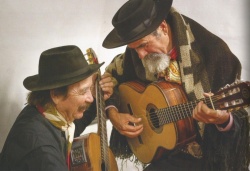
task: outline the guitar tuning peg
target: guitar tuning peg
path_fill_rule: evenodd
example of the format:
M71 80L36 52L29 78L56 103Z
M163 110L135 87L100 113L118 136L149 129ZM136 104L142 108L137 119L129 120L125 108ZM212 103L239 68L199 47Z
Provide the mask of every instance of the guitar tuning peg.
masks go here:
M238 79L236 80L237 84L239 84L244 82L246 81Z
M231 86L237 85L239 83L236 81L232 83Z
M223 87L222 87L218 90L224 90L230 87L240 85L238 84L245 82L243 80L237 79L232 83L231 84L227 84ZM249 85L250 87L250 83L249 81Z
M238 79L234 81L236 82L233 83L233 85L238 85L236 84L240 83Z
M222 91L222 90L226 89L226 84L225 86L220 88L219 90Z

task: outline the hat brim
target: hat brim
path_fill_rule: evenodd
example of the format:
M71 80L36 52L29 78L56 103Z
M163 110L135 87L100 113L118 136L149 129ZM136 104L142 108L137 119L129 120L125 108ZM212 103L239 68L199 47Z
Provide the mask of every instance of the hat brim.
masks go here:
M31 91L35 91L48 90L57 88L73 84L87 78L93 74L98 71L98 70L104 63L104 62L100 64L93 64L89 65L89 71L81 74L79 74L73 77L57 80L52 80L48 82L46 81L42 81L39 79L39 75L36 75L28 77L23 81L23 84L25 88Z
M125 41L121 39L117 32L115 28L107 35L103 42L102 46L109 49L118 47L129 44L142 38L148 35L157 29L162 21L166 18L171 8L172 4L172 0L160 0L160 1L157 5L157 15L154 21L150 27L143 31L138 35L131 39Z

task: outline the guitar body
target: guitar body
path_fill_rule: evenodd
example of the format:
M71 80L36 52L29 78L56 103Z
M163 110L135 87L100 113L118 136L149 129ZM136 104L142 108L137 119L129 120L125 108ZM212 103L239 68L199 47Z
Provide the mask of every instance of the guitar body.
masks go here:
M103 171L102 167L101 148L100 141L100 137L98 134L94 133L91 133L75 138L73 143L75 143L80 140L82 145L83 143L86 160L86 161L81 164L73 166L72 164L71 169L71 171ZM109 170L112 171L118 171L118 167L114 156L111 150L109 149L108 148L109 162ZM71 149L74 150L74 147ZM79 153L78 156L79 158Z
M195 131L193 125L193 121L192 117L185 118L174 123L159 125L160 122L158 117L154 115L154 111L158 109L164 108L175 105L185 103L187 99L182 89L178 84L168 83L164 81L150 84L147 86L141 83L132 81L124 83L119 86L119 93L121 102L120 111L123 113L129 113L138 118L142 118L142 123L144 127L143 131L138 137L134 138L127 138L129 146L135 155L141 162L145 163L149 163L160 158L162 155L167 153L179 146L185 143L192 141L196 137Z

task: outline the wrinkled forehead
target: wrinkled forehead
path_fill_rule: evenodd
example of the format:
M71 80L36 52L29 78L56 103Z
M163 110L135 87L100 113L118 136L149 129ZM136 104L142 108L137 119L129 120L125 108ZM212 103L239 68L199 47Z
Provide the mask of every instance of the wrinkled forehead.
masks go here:
M154 36L151 34L148 35L140 39L128 44L127 46L132 49L135 49L141 46L141 45L146 43L152 40Z
M94 78L96 74L92 74L92 75L83 80L77 82L68 86L69 90L74 89L80 89L85 87L89 87L92 86L93 82L94 84Z

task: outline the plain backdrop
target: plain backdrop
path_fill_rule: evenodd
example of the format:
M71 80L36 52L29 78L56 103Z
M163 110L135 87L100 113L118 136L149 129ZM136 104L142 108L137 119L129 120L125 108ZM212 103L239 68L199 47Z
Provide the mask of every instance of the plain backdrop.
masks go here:
M17 116L24 106L26 101L27 90L23 86L23 80L28 76L38 74L38 63L41 52L50 48L65 45L73 44L79 46L85 54L87 48L93 48L98 56L100 62L105 61L102 72L116 54L123 52L125 47L121 47L116 49L106 49L101 46L103 40L112 28L111 21L114 14L121 5L127 1L123 0L26 0L0 0L0 82L0 152L10 129ZM240 60L242 64L242 80L249 80L250 67L249 66L249 50L250 44L248 40L249 35L248 24L249 14L247 10L249 6L249 0L208 0L174 0L173 5L178 11L192 18L201 24L209 30L223 39L228 45L232 51ZM91 124L83 134L90 132L96 132L97 126ZM138 170L129 163L123 167L123 170ZM111 125L108 121L108 135L110 135Z

